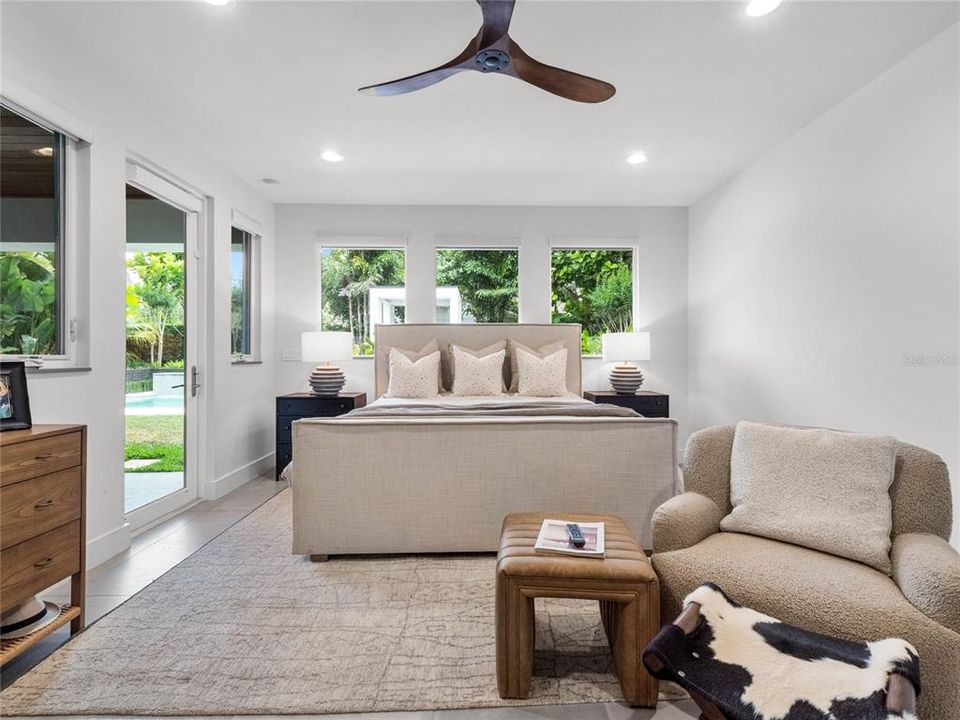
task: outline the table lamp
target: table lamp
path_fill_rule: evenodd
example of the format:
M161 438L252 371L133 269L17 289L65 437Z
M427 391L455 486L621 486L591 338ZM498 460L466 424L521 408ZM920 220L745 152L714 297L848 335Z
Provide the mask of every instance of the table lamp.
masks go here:
M621 394L635 394L637 390L643 383L643 376L639 368L628 361L645 361L651 359L651 344L649 332L623 332L619 333L607 333L602 336L602 357L605 362L617 362L610 374L610 383L616 393Z
M308 381L314 394L324 396L336 396L345 385L345 377L341 368L330 363L350 360L353 356L353 340L351 332L325 332L301 332L301 360L307 362L324 362L312 370Z

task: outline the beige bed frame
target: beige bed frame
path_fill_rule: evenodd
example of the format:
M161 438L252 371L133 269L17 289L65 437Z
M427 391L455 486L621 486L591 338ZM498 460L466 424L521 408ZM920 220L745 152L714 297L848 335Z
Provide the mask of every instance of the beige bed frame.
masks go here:
M677 492L677 424L673 419L544 417L479 418L315 418L296 421L293 426L294 463L290 477L293 494L293 553L324 559L328 555L357 554L497 551L502 517L512 512L603 513L620 515L645 547L651 547L650 520L654 509ZM442 346L452 342L479 349L500 339L514 339L534 348L561 340L568 349L568 389L581 393L580 325L491 324L487 325L379 325L376 330L378 346L418 350L435 337ZM376 354L376 396L386 390L385 355Z

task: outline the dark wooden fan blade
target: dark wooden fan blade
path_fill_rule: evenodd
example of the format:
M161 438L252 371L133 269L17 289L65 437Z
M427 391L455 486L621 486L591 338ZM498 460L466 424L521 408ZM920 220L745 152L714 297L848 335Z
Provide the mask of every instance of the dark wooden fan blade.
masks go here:
M365 94L385 96L403 94L419 90L439 82L462 71L475 69L465 61L472 59L476 52L483 30L481 29L464 50L456 57L447 63L436 68L413 75L379 84L359 88L358 91Z
M511 40L509 52L510 58L509 73L520 79L558 96L579 102L594 103L602 102L612 97L617 91L612 84L570 71L544 64L527 55L516 43Z
M483 15L483 25L480 32L479 49L488 47L507 34L512 16L515 0L477 0Z

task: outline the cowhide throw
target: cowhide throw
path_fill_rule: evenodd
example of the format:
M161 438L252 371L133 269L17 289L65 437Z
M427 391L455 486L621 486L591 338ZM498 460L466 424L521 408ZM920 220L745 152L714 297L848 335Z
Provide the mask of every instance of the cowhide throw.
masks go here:
M900 639L887 639L874 642L852 642L828 637L794 627L735 603L713 584L702 585L684 599L684 607L693 601L701 605L699 623L688 636L676 625L666 625L643 654L649 669L662 663L662 668L652 673L658 678L672 681L711 700L731 720L916 720L912 714L892 714L885 709L885 693L890 672L907 676L919 693L919 660L914 647Z

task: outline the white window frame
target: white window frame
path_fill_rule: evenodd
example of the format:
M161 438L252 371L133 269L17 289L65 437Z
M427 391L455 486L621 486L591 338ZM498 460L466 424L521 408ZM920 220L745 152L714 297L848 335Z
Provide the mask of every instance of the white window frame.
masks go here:
M521 289L522 280L523 248L520 236L481 236L466 234L452 234L446 233L435 236L433 246L433 292L435 300L432 309L434 322L438 322L436 315L436 297L438 289L436 260L438 250L512 250L517 252L518 258L517 283L517 297L518 323L523 316L523 305ZM444 324L464 324L451 321Z
M0 354L0 361L23 361L32 372L43 372L90 369L89 314L89 210L90 149L92 133L84 124L62 109L15 85L5 85L0 101L12 111L46 129L64 135L63 178L63 200L60 210L61 231L58 268L58 321L61 353L49 355Z
M379 250L402 250L404 254L404 288L406 295L406 312L409 316L409 310L410 262L410 255L407 238L400 235L358 235L317 233L315 266L317 295L316 300L316 322L313 330L321 331L323 326L323 300L322 253L324 249ZM355 355L353 360L373 360L375 355Z
M262 363L262 282L261 278L262 236L259 222L235 208L232 212L231 231L231 244L232 242L232 229L236 228L248 234L250 238L246 261L248 276L247 280L248 304L248 322L249 352L241 354L233 353L230 347L231 363L235 365ZM230 265L228 257L228 270Z
M598 250L631 251L632 295L632 329L636 331L640 314L640 262L641 240L634 238L590 238L568 237L551 237L548 242L547 271L549 280L548 289L552 296L552 254L554 250ZM585 358L597 358L601 355L584 355ZM552 307L551 305L550 322L552 322Z

